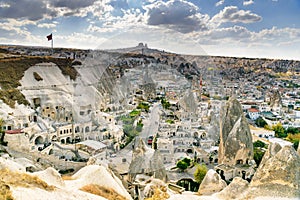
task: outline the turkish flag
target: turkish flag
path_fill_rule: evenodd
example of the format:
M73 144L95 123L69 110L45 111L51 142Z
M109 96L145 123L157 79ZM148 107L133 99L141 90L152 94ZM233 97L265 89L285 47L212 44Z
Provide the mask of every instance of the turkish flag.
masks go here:
M52 40L52 32L50 35L46 36L48 40L48 41Z

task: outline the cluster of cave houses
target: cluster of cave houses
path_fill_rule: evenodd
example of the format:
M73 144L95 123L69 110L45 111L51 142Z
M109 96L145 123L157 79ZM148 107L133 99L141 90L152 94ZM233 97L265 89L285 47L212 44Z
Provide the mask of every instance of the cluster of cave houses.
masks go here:
M43 154L53 155L62 159L71 160L75 157L79 156L85 160L86 160L91 156L97 155L100 160L106 159L108 146L118 150L119 146L118 142L124 134L121 126L117 125L113 116L107 113L101 112L92 112L91 107L81 108L79 115L88 116L89 120L75 122L72 115L73 113L71 107L70 109L61 105L44 105L35 110L27 106L15 104L15 108L11 108L2 102L0 102L0 118L3 119L3 123L2 130L6 131L3 139L7 144L8 148L26 152L40 152ZM32 101L36 104L39 100L35 99ZM78 155L74 150L80 150Z
M90 108L82 109L81 114L89 114L97 115L97 120L101 119L101 126L95 126L92 120L82 123L74 123L72 112L61 106L44 106L40 108L40 114L33 110L23 105L18 105L13 109L9 108L6 104L1 103L1 116L4 121L5 136L4 140L8 142L8 147L19 150L38 151L45 154L58 156L64 159L72 160L73 157L77 156L75 152L69 150L79 149L79 154L84 158L95 157L99 160L109 160L111 150L119 151L118 143L124 134L112 115L103 112L93 113ZM191 115L183 112L181 118L185 120L172 124L162 120L159 126L156 150L151 149L155 159L145 159L149 162L135 168L133 163L144 163L134 161L135 152L133 152L133 161L129 163L128 170L118 172L121 174L129 174L133 183L136 183L138 175L155 176L159 175L158 178L165 180L188 180L193 179L192 175L187 175L187 177L167 176L166 166L174 166L179 159L188 156L200 163L214 163L216 171L220 174L222 178L229 181L237 176L250 180L254 173L254 166L250 157L244 159L235 160L228 163L221 163L218 160L218 147L214 146L216 141L209 138L205 129L199 128L199 115ZM150 145L143 147L139 147L135 149L147 149ZM189 181L186 188L191 190L191 184ZM68 148L63 144L67 144L74 147ZM126 165L126 158L125 161L122 165ZM141 160L145 160L143 155ZM249 155L253 155L252 151ZM139 152L145 152L145 150Z

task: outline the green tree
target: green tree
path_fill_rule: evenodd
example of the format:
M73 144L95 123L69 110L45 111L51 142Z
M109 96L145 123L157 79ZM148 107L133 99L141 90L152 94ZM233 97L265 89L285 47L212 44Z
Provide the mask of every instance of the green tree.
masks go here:
M194 179L195 179L197 183L201 184L201 183L203 180L208 170L207 166L204 164L200 165L197 165L197 168L195 172L194 173Z
M258 148L254 148L254 157L253 157L257 165L258 167L260 163L265 153L265 152Z
M266 144L263 142L259 140L258 140L254 142L253 145L254 149L256 147L266 148Z
M255 120L255 124L259 127L264 127L268 124L267 123L262 117L260 117Z
M165 98L162 98L161 101L162 107L165 109L169 109L171 105Z
M287 137L287 134L284 129L281 123L279 123L275 125L271 128L275 131L275 136L280 138L284 138Z
M177 167L178 168L182 170L180 171L184 171L186 168L187 170L188 164L182 160L181 160L179 161L178 161L176 165Z
M289 133L294 135L295 134L299 133L299 130L297 128L293 127L288 127L285 132L287 133L285 134L289 134Z
M186 157L183 159L182 160L188 164L189 167L191 164L191 159Z

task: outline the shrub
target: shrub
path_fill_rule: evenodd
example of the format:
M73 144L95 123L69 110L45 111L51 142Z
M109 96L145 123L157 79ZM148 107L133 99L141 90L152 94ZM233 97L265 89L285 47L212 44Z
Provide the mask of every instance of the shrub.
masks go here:
M191 159L186 157L183 159L182 160L188 164L189 167L191 164Z
M254 149L256 147L267 148L267 145L263 142L259 140L258 140L254 142L253 145Z
M194 173L194 177L197 183L201 184L201 183L203 180L208 170L207 166L203 164L201 165L197 165L197 168L195 172Z
M283 124L279 123L275 125L271 128L275 131L275 136L280 138L284 138L287 137L287 134L282 126L282 125Z
M267 123L262 117L260 117L255 120L255 124L259 127L264 127L268 124Z
M253 157L257 165L258 167L260 163L265 153L265 152L258 148L254 148L254 156Z
M188 164L182 160L181 160L179 161L178 161L176 165L177 167L178 168L182 170L183 172L186 168L187 170Z

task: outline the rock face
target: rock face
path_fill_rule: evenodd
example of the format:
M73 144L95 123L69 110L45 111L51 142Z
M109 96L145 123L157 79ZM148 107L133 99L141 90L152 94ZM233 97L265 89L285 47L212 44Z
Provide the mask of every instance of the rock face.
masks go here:
M184 96L180 99L179 103L180 105L185 111L195 113L197 109L197 105L194 94L191 90L188 90Z
M142 139L138 142L138 146L134 149L132 158L132 162L130 164L129 169L129 173L132 179L134 179L137 174L144 174L152 176L153 174L154 178L155 178L166 181L167 179L166 171L163 162L162 158L159 151L155 151L152 149L148 148Z
M292 146L285 146L281 148L278 144L273 144L269 146L268 150L265 154L262 161L253 178L250 184L249 197L267 196L286 197L293 198L300 198L300 156L296 152Z
M215 171L211 169L210 169L205 176L199 188L198 193L201 195L210 195L220 191L226 187L227 185L225 181L221 179L220 175Z
M247 181L239 177L235 177L231 183L225 188L220 192L216 195L220 198L225 200L238 199L245 199L245 191L247 191L249 184Z
M270 107L274 109L281 107L282 107L282 103L281 96L278 90L274 91L270 97Z
M249 126L247 121L243 113L242 108L239 102L234 98L230 98L227 103L221 114L220 129L220 136L219 155L219 159L218 157L219 164L231 165L232 166L238 164L245 164L249 161L253 159L253 149L252 138Z
M210 127L209 125L208 132L208 137L214 140L214 141L218 141L220 138L220 130L219 115L217 115L213 113L211 115Z
M298 145L298 149L297 152L300 157L300 145Z
M41 179L41 180L45 181L48 185L52 185L57 187L59 188L63 188L65 185L64 181L62 180L61 176L54 168L50 167L46 169L47 170L37 172L33 174L35 175Z

